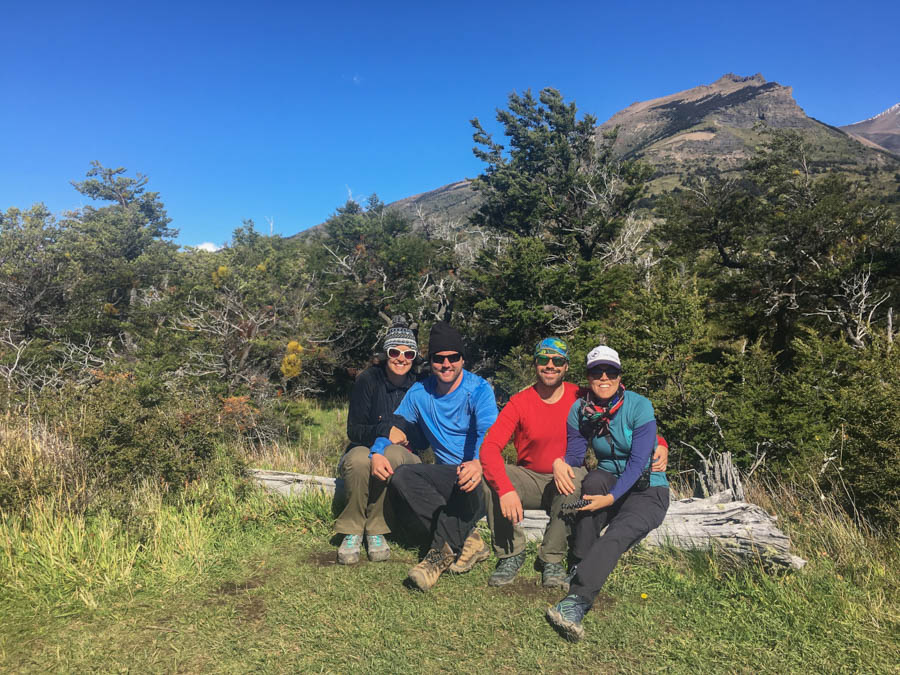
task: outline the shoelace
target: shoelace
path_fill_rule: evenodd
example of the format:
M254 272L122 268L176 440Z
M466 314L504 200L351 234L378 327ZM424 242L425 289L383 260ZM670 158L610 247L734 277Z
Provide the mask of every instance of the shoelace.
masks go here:
M567 620L577 622L581 620L585 613L585 609L580 601L574 596L568 596L558 603L559 613Z
M425 560L430 563L438 563L442 561L444 556L443 552L435 549L431 549L427 554Z
M507 568L511 568L517 571L520 566L517 561L516 556L511 556L513 557L508 557L501 560L498 566L500 570L506 570Z
M369 535L369 542L371 546L380 547L384 544L382 535Z
M342 546L350 548L359 546L359 535L349 534L345 536Z

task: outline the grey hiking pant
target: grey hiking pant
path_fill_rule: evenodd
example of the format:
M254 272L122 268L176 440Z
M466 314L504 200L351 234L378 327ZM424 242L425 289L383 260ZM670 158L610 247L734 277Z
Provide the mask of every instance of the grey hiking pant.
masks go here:
M562 504L579 499L581 494L581 481L588 472L583 467L575 468L573 482L576 488L570 496L562 495L557 491L552 474L545 474L515 465L506 465L505 469L508 477L518 495L524 509L543 509L550 517L537 557L544 562L561 563L565 556L571 528L568 522L560 517ZM499 495L483 480L487 509L487 517L493 540L494 553L500 559L517 555L525 551L525 534L521 525L513 526L511 522L503 516L500 508Z
M608 508L578 516L575 526L575 540L574 555L578 559L577 572L570 586L570 592L592 602L597 595L620 558L624 553L662 523L669 505L669 487L649 487L642 491L632 489ZM609 493L616 481L616 476L603 470L593 470L582 480L582 494L600 495Z
M379 480L371 475L370 449L363 446L356 446L349 449L340 460L339 475L343 478L347 503L335 523L335 531L340 534L372 535L389 533L391 530L385 519L386 498L388 481ZM386 447L384 454L394 469L404 464L420 464L422 460L402 446L393 444Z

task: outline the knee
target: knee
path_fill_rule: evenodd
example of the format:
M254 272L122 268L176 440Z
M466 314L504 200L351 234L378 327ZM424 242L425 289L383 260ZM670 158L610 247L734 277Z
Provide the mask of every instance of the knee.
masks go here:
M355 446L346 452L341 462L342 475L354 474L360 472L370 472L370 467L369 448L362 446Z
M615 475L602 470L593 470L582 480L582 494L597 495L603 495L608 494L613 487L616 481Z
M404 463L404 461L410 453L407 449L399 445L393 444L386 447L384 451L384 455L391 464L395 468Z

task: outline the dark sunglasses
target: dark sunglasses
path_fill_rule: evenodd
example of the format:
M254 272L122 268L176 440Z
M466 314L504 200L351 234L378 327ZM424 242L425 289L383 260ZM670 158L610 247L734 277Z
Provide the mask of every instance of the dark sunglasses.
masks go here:
M616 379L622 373L619 369L609 366L597 366L589 369L587 372L588 376L598 378L605 374L611 379Z
M396 348L389 348L387 351L389 358L397 358L401 356L408 360L412 360L416 357L417 353L415 350L404 350L402 351Z
M566 365L568 361L565 357L559 356L554 356L540 355L535 357L535 363L541 366L545 366L552 361L553 365L559 367Z
M452 364L459 362L462 357L461 353L453 353L455 354L443 355L439 355L435 354L430 357L431 362L435 364L442 364L445 360Z

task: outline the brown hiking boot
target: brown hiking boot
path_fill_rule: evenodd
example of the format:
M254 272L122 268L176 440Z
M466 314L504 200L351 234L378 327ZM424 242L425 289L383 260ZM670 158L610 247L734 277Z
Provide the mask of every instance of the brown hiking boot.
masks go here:
M454 561L455 555L449 545L445 541L442 550L430 549L423 560L409 571L408 578L412 585L423 591L428 591L433 587L442 573L447 570Z
M455 562L449 566L449 571L458 574L465 573L471 570L477 563L487 559L490 554L490 547L483 541L479 532L476 527L465 540L461 553Z

